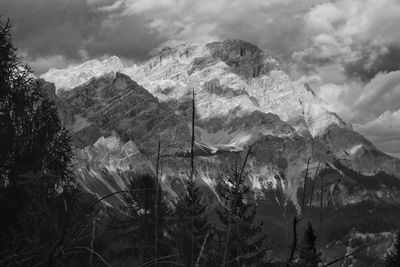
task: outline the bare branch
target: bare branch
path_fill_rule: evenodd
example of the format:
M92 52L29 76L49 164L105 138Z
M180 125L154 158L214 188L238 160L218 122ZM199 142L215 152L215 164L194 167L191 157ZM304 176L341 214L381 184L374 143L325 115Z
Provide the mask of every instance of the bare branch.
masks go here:
M139 267L143 267L156 262L159 260L166 260L173 257L178 256L178 254L171 254L173 255L169 255L157 258L151 259L145 262L138 266ZM163 261L158 262L160 263Z
M364 249L377 244L380 242L378 241L360 247L351 253L348 254L342 257L336 259L328 263L323 265L322 267L326 267L335 264L337 262L341 261L347 258Z
M77 247L73 247L68 249L69 250L67 251L76 249L79 250L84 250L92 253L98 257L106 266L111 267L113 266L107 262L101 255L94 250L88 247L80 246Z
M211 231L207 232L207 234L204 240L201 248L197 259L196 262L195 266L198 267L200 262L201 257L203 256L206 243L210 233L210 232Z
M333 202L334 193L335 193L338 186L339 186L340 182L344 175L343 174L341 175L340 176L335 184L331 194L331 196L327 203L327 206L329 206L331 202L332 200Z

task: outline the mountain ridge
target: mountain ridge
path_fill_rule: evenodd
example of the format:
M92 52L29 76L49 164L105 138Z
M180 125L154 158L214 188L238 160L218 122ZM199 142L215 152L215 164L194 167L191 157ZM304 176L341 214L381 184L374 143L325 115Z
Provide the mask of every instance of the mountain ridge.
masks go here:
M142 156L140 162L148 166L147 171L153 171L158 140L163 144L161 178L164 188L173 196L179 196L190 167L191 111L192 91L195 91L196 109L196 181L206 187L209 195L218 198L216 187L221 181L222 172L235 162L240 162L243 153L248 147L253 146L249 159L248 182L256 195L262 197L270 187L283 190L288 199L297 204L297 192L302 189L305 170L310 157L309 176L314 177L318 165L322 163L323 168L331 168L340 173L334 164L337 160L344 161L345 166L364 175L373 175L381 171L399 177L400 171L400 161L377 150L368 140L356 133L336 115L327 111L307 85L294 84L288 75L279 69L279 64L269 55L243 41L228 40L209 44L205 46L185 45L164 50L158 55L141 64L125 68L122 73L114 72L97 77L92 77L84 83L70 90L64 90L56 96L67 127L71 129L78 154L85 150L87 156L75 164L82 183L87 183L88 190L95 191L99 184L103 184L101 191L108 190L121 190L121 182L117 187L104 186L101 176L112 178L117 174L116 181L128 181L129 174L144 168L136 168L135 158L128 158L122 166L114 162L120 162L121 154L108 151L112 164L106 163L94 148L97 141L116 137L121 146L133 142ZM384 187L377 186L369 195L377 195ZM330 191L336 182L332 180L330 186ZM353 195L347 199L358 198Z

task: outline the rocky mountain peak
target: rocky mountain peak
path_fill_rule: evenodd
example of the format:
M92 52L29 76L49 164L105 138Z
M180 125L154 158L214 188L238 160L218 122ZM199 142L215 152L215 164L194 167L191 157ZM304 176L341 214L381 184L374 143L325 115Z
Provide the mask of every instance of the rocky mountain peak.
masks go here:
M64 69L51 69L39 77L55 84L57 90L57 94L60 90L69 90L86 82L95 77L99 77L107 73L111 72L115 72L123 70L124 66L121 60L116 56L112 56L103 60L91 60L86 62L79 65L71 66Z
M62 70L51 70L42 76L55 83L58 91L61 87L66 90L89 81L93 78L105 73L118 71L124 74L141 85L161 102L182 101L193 89L196 93L198 115L203 119L214 117L228 116L233 110L236 116L242 116L257 111L276 114L284 121L292 124L299 134L316 136L321 133L331 124L336 124L342 127L347 127L336 115L329 112L325 109L322 103L307 85L293 83L288 75L279 69L279 64L267 53L252 44L239 40L228 40L220 42L215 42L202 46L191 44L182 44L172 48L164 48L155 56L140 64L124 67L119 59L114 56L102 61L93 60L80 65Z
M269 55L250 43L240 40L227 40L222 42L215 42L207 44L206 46L210 51L212 57L219 59L226 63L231 68L233 72L241 76L246 79L258 77L264 74L268 74L271 70L275 70L279 69L277 61L273 60Z

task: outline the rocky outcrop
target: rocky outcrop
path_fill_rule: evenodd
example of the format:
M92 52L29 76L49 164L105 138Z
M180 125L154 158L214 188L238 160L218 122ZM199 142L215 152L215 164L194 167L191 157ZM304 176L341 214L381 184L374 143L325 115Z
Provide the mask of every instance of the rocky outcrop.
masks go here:
M93 145L75 151L76 156L74 160L74 166L78 181L87 191L99 197L105 196L112 193L125 190L131 179L138 173L154 173L152 162L140 152L135 143L131 141L124 143L117 136L111 136L106 138L102 137L97 140ZM106 199L105 203L114 206L124 205L124 195L121 191L121 193Z

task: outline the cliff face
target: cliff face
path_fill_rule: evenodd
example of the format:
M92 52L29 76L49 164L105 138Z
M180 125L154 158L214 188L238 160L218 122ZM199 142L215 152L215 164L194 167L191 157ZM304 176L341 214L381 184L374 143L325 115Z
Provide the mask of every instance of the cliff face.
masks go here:
M248 182L254 192L254 197L262 200L269 189L281 190L287 198L297 204L299 188L303 187L306 167L309 158L309 176L313 182L318 164L320 170L327 169L331 170L325 181L325 199L332 198L331 203L345 205L369 199L374 201L399 202L399 184L400 168L400 161L379 151L364 137L356 133L336 115L327 111L308 86L293 83L271 56L252 45L242 41L230 40L222 42L209 43L205 46L183 45L162 50L158 55L140 65L120 67L115 58L101 62L106 66L93 68L97 71L90 74L90 68L88 63L64 70L51 71L43 76L65 90L58 93L57 102L66 126L72 131L77 154L75 169L81 182L88 191L101 195L123 189L134 172L153 172L158 141L161 140L161 182L171 197L179 197L183 188L183 182L190 172L191 104L193 91L195 92L196 108L195 144L196 148L195 179L204 189L210 201L219 201L215 186L224 181L224 174L236 164L240 166L248 148L252 146L247 167ZM392 177L388 183L382 183L377 175L381 171ZM123 73L113 72L99 76L101 70L117 69ZM346 168L362 175L355 180L352 175ZM69 77L84 77L81 81Z

